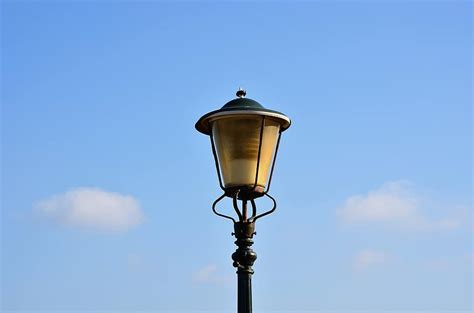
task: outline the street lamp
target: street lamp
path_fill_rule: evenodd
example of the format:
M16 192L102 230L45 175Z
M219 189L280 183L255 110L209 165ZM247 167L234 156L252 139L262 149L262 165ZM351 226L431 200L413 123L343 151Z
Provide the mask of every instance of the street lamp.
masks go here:
M198 131L210 136L212 150L220 186L224 193L212 204L212 210L217 215L232 220L234 224L235 243L239 248L232 254L233 266L237 268L238 282L238 313L252 313L251 276L254 272L252 266L257 257L255 252L251 248L255 231L255 223L258 219L275 211L276 207L276 200L268 194L277 153L282 132L289 128L291 121L287 116L279 112L267 109L257 102L249 98L245 98L246 92L239 88L236 94L237 98L226 103L221 109L210 112L201 117L195 126ZM225 197L230 197L233 201L233 207L237 215L238 221L233 217L221 213L216 210L216 204ZM274 206L271 210L258 214L255 199L264 196L272 200ZM250 202L252 209L251 213L248 212L247 203ZM237 205L240 200L241 206Z

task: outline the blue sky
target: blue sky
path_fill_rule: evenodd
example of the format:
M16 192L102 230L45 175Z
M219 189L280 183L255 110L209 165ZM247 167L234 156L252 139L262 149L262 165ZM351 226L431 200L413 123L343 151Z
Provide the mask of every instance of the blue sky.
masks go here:
M258 222L255 242L254 311L261 312L388 310L442 312L472 310L472 3L467 1L333 2L127 2L93 1L84 2L10 1L2 2L2 148L1 283L3 311L82 311L89 310L178 312L205 311L235 311L235 275L230 256L234 250L231 224L212 215L209 205L220 195L208 138L196 132L193 125L200 116L232 99L239 85L247 89L247 96L290 116L294 125L283 135L271 190L280 205L276 213Z

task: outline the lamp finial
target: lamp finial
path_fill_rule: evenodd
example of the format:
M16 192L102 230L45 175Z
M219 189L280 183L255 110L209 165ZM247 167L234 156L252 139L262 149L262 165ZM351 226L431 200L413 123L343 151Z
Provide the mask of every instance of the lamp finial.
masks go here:
M238 98L242 98L246 96L246 92L247 91L243 90L240 86L239 89L236 93L236 95Z

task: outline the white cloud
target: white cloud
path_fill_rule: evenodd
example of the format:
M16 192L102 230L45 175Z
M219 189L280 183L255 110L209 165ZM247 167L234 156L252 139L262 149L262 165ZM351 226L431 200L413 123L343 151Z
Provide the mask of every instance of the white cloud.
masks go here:
M209 284L220 285L229 283L231 280L231 278L226 276L221 275L218 273L218 269L216 265L214 264L210 264L206 266L199 269L195 272L192 275L192 280L194 283L203 284Z
M384 252L372 250L362 250L357 253L354 258L353 263L354 269L357 271L364 271L387 262L389 259L389 255Z
M53 221L63 225L92 228L100 230L111 231L124 231L139 224L144 220L144 216L136 199L131 196L102 190L97 188L81 187L70 190L65 193L56 195L44 200L40 201L35 204L35 210L43 216Z
M448 230L457 228L460 224L459 219L447 218L436 220L430 219L422 214L421 209L420 198L413 190L413 185L405 181L396 181L386 183L379 188L368 192L367 194L360 194L349 197L345 202L344 206L337 210L338 215L342 221L351 224L360 224L375 223L388 225L392 225L419 230Z

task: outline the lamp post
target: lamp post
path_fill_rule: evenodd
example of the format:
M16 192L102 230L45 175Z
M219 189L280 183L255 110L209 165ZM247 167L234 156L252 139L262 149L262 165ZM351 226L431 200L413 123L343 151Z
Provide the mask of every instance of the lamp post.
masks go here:
M216 215L233 221L236 250L232 255L233 266L237 268L238 282L238 313L252 313L252 305L251 278L254 272L252 266L257 257L255 252L251 248L255 231L255 223L258 219L275 211L276 207L276 200L268 194L270 187L273 171L282 132L289 128L291 121L287 116L279 112L267 109L254 100L247 98L245 90L239 89L236 94L237 98L226 103L221 109L210 112L201 117L195 126L198 131L209 136L220 186L224 193L212 204L212 210ZM218 212L216 208L217 203L226 197L231 198L237 218ZM258 212L255 200L264 195L273 201L273 208L263 213ZM248 207L249 202L251 206L251 213Z

